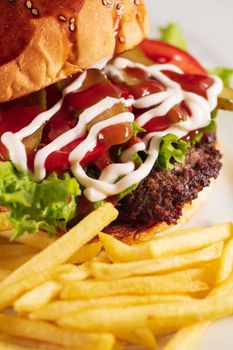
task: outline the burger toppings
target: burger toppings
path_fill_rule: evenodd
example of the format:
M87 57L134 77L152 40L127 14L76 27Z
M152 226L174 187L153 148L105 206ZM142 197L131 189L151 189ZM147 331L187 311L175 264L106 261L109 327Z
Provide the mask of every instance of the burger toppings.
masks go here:
M95 206L107 199L116 203L124 198L123 203L129 202L132 208L131 199L144 184L157 178L157 169L173 170L170 176L176 177L177 168L175 164L183 164L186 156L191 157L189 149L191 145L201 140L211 122L211 112L217 107L217 98L222 89L222 81L214 76L208 76L203 68L189 55L171 46L154 41L146 40L141 46L145 53L157 63L152 62L140 52L123 55L110 61L102 71L92 69L84 72L61 90L61 86L54 88L56 92L52 98L48 91L47 104L55 103L47 109L41 98L35 103L6 104L0 107L1 124L0 129L1 140L0 151L4 163L0 164L1 180L0 205L6 205L11 211L11 218L17 229L17 235L24 231L35 232L39 228L52 233L58 228L63 229L69 221L79 214L79 203L83 202L83 196ZM166 221L176 220L180 209L175 209L174 216L160 216ZM50 194L51 188L55 191L56 185L61 193ZM19 226L17 220L21 216L23 224ZM82 190L82 199L78 200L81 194L79 183ZM8 175L13 184L9 186ZM161 57L167 60L161 64ZM157 222L156 216L151 221ZM134 190L133 195L127 195Z

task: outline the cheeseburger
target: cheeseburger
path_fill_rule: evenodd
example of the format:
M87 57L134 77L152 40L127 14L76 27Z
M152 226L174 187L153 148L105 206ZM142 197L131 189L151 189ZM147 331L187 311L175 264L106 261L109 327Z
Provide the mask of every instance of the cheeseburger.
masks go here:
M161 41L146 39L150 29L143 0L46 0L1 0L0 5L0 208L1 230L12 228L12 238L17 238L26 232L35 233L42 231L52 235L64 233L90 212L109 200L119 211L119 217L105 231L126 242L147 238L157 232L169 230L188 217L197 205L206 195L206 190L218 175L221 167L221 156L217 146L214 121L219 96L223 89L223 83L218 76L209 76L206 70L187 52Z

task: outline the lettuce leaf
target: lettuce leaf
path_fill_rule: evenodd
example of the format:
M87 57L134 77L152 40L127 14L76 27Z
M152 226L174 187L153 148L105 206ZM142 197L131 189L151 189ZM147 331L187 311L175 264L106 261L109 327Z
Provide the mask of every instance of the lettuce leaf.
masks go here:
M218 68L210 69L209 72L211 74L216 75L220 77L222 79L224 86L232 87L233 89L233 68L217 67Z
M160 145L160 149L158 158L156 163L155 166L159 168L167 170L171 170L174 166L174 160L178 163L183 164L185 161L185 156L189 148L189 143L179 139L176 135L172 134L168 134L162 138Z
M78 182L67 173L62 179L59 179L56 174L52 174L46 179L39 184L30 179L28 175L23 174L16 171L11 162L0 162L0 205L6 206L10 211L10 220L15 228L14 239L21 235L26 231L30 233L35 233L40 229L45 231L52 235L56 233L57 229L65 231L67 223L76 216L77 208L77 198L81 193Z
M159 28L160 34L160 40L172 45L173 45L184 50L187 50L188 48L187 42L184 37L184 35L182 29L178 24L174 23L171 23L167 25L167 26Z

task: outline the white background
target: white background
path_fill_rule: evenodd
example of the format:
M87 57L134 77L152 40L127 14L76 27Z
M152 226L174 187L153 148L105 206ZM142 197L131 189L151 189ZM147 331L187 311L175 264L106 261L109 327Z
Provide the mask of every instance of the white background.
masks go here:
M233 0L145 0L149 11L153 33L155 33L156 27L165 25L169 22L178 22L183 28L188 41L190 50L206 67L223 66L228 66L233 68ZM211 224L228 221L233 221L233 113L221 112L218 118L218 122L219 126L218 131L222 152L224 154L222 172L216 184L215 189L206 204L195 216L190 223L191 226L198 226ZM211 326L197 346L197 350L233 350L233 317L222 321L218 322ZM182 350L190 350L188 349L179 349Z

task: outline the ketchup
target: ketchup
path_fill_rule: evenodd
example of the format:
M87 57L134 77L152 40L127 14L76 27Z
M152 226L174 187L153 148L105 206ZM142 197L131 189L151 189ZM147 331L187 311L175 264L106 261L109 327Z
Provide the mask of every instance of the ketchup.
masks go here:
M175 81L179 84L181 85L182 89L186 91L195 93L203 97L207 98L207 90L213 85L214 81L211 77L202 75L192 74L180 74L175 72L169 71L163 71L163 73L171 79Z

